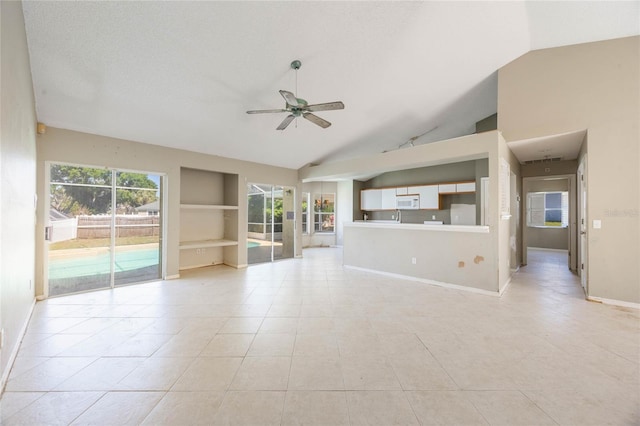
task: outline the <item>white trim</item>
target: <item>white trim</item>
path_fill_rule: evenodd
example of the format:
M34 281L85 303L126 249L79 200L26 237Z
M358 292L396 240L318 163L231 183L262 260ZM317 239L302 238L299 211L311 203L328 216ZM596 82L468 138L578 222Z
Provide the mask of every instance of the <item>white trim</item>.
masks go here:
M507 290L511 283L512 282L513 274L512 274L507 281L504 286L499 292L499 296L502 296L506 290Z
M560 252L568 254L569 251L566 249L557 249L545 248L535 247L529 246L528 249L531 250L537 251L556 252Z
M486 290L449 283L433 280L399 274L391 273L377 270L347 265L342 265L346 268L382 275L406 280L415 281L447 288L471 292L488 296L499 297L500 293Z
M180 274L175 274L173 275L167 276L166 275L165 280L171 280L178 279L180 278Z
M28 326L36 304L36 299L34 298L25 321L18 335L18 338L9 358L5 370L0 378L0 395L1 397L16 358Z
M352 222L345 222L343 227L359 227L382 228L404 230L411 230L445 232L457 232L480 233L489 233L490 229L489 226L466 225L444 225L422 224L399 223L392 221L377 222L375 221L356 221Z
M624 307L640 310L640 303L636 303L623 301L614 299L603 298L594 296L587 296L587 300L601 303L609 305Z

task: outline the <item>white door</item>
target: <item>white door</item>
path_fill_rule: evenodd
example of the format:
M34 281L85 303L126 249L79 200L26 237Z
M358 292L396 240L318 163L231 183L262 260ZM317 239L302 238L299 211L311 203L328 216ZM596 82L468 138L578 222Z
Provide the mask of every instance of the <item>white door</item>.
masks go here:
M587 156L585 155L580 164L577 173L578 184L579 220L579 224L580 236L579 240L580 262L578 269L581 280L581 284L586 294L588 294L587 283L587 232L588 228L587 207Z

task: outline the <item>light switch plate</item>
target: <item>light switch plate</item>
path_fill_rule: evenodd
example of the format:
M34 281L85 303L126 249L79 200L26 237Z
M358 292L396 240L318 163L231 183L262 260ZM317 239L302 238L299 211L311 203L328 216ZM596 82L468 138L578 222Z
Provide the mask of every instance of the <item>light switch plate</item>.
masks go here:
M593 228L596 229L601 229L602 225L601 220L593 220Z

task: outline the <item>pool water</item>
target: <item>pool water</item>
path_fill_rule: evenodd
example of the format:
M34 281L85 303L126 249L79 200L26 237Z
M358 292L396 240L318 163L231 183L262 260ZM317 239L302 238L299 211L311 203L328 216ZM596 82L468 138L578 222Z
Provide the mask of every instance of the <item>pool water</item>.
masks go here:
M61 259L49 259L49 279L57 279L110 273L110 252L102 252L95 255ZM139 269L159 264L159 250L157 249L145 249L116 252L115 261L115 273Z

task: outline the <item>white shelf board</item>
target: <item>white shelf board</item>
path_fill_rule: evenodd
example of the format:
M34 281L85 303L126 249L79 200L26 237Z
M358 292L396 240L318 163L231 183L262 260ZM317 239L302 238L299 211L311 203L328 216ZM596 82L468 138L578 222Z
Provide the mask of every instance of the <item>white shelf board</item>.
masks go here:
M200 209L221 210L238 210L238 206L220 205L197 204L182 204L179 206L183 209Z
M180 242L179 247L180 250L205 248L216 247L231 246L238 245L237 241L222 239L215 240L210 240L188 241Z

